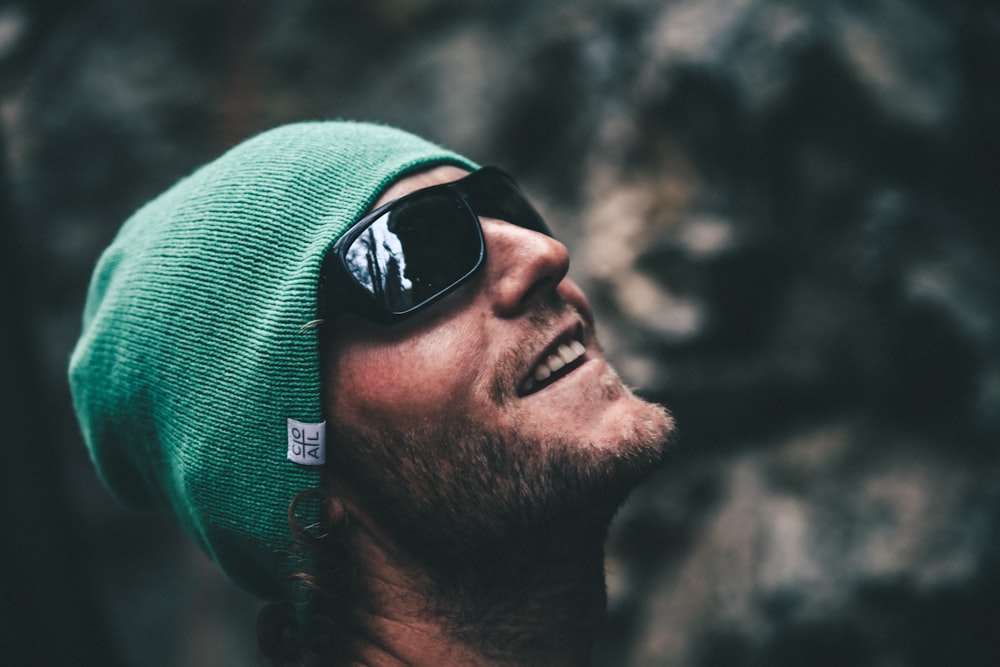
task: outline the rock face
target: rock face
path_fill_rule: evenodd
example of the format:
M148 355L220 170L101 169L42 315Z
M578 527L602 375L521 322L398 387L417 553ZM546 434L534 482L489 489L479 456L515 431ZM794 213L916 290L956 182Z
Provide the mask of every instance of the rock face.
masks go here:
M6 3L0 10L3 156L3 423L13 445L4 466L5 509L25 541L5 571L31 573L31 585L4 582L4 644L6 655L33 655L32 664L252 664L252 604L230 591L167 523L120 513L94 481L69 411L62 369L76 335L86 280L97 254L129 212L195 166L259 129L304 118L353 117L394 123L515 173L574 252L573 274L594 301L608 351L630 383L674 409L682 434L670 465L636 493L620 514L609 541L610 616L596 662L603 665L994 665L1000 657L1000 316L1000 199L995 162L1000 150L1000 10L994 2L739 0L487 1L423 0L144 3L39 1ZM24 615L88 629L54 642ZM30 453L42 436L27 423L44 424L45 465ZM136 590L149 591L137 609Z

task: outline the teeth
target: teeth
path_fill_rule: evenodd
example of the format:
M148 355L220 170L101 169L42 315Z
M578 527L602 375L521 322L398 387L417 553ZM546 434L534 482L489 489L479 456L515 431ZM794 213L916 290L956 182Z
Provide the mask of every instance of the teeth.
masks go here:
M568 364L572 363L585 354L586 348L580 341L572 340L570 342L559 345L555 352L551 354L537 366L532 375L534 382L537 383L545 380ZM529 383L531 389L534 383Z
M574 352L568 345L564 344L558 347L557 352L560 359L566 364L570 363L576 359L580 354Z

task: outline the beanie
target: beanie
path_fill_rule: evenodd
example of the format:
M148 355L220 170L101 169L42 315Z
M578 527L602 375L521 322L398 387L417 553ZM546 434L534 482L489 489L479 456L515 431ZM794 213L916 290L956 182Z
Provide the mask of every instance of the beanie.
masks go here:
M304 441L319 437L309 428L322 422L319 332L308 324L316 319L318 282L325 251L363 214L388 184L407 172L436 163L475 167L462 157L400 130L364 122L303 122L273 129L244 142L173 186L129 218L99 260L88 290L81 336L70 359L69 375L74 407L92 460L105 484L124 504L168 510L237 585L264 598L280 595L286 557L293 545L287 510L296 493L319 486L319 466L301 466L288 460L293 429Z

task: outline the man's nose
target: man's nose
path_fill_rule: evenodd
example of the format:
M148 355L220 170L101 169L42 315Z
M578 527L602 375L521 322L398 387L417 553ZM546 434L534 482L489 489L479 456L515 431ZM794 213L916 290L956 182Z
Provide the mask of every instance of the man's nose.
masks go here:
M505 222L483 218L482 225L487 253L488 290L495 313L503 318L519 315L535 299L555 289L566 275L569 265L568 250L561 242L547 235Z

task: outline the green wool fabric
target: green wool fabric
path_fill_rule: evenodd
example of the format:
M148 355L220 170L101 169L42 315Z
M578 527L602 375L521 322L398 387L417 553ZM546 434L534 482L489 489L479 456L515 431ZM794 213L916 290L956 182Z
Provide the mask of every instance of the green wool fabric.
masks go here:
M324 253L369 207L381 191L400 175L433 164L474 165L458 155L402 131L378 125L349 122L309 122L280 127L250 139L184 179L130 217L98 262L88 293L82 334L71 358L69 373L74 404L91 457L105 483L126 505L162 508L172 513L237 585L266 598L280 595L286 557L293 543L286 512L295 494L318 485L320 471L287 461L287 418L308 422L323 421L317 328L308 326L317 316L317 285Z

